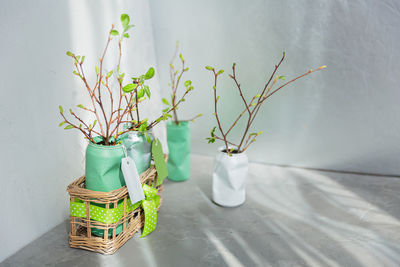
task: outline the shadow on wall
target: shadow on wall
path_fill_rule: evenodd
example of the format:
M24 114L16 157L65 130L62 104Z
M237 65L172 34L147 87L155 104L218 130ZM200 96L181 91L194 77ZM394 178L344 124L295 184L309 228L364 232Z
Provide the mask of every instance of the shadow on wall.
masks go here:
M182 117L189 116L195 110L205 115L192 125L193 152L208 155L215 155L215 147L206 145L205 139L216 122L212 115L212 81L204 66L212 65L230 72L232 61L237 62L239 78L246 95L256 95L256 89L261 87L284 49L287 53L287 59L280 74L291 76L309 68L327 65L327 70L299 81L273 97L260 113L255 123L254 132L265 131L257 140L257 145L250 148L250 160L265 163L287 164L321 168L334 168L342 170L399 174L400 145L398 141L400 124L398 118L400 107L396 102L400 95L397 78L400 74L400 54L397 49L399 41L398 28L400 24L399 5L392 1L338 1L330 0L316 3L312 1L252 1L251 5L242 1L186 1L182 3L151 0L157 55L160 67L166 70L176 40L180 41L183 52L191 69L190 75L196 89L193 93L190 106L181 106ZM227 76L221 78L221 103L220 109L224 125L234 121L234 116L242 105L236 91ZM168 76L166 72L160 76L162 85L168 85ZM197 10L196 15L186 10Z
M147 2L135 1L118 1L114 2L104 1L83 1L76 3L76 1L70 0L70 22L72 26L71 36L72 42L71 50L79 54L85 55L85 72L88 79L93 86L96 77L94 66L99 64L98 59L103 52L107 40L108 32L114 23L116 30L121 30L120 19L121 14L126 13L130 15L131 21L135 26L130 33L130 38L125 38L122 43L121 72L125 72L125 80L124 84L129 82L131 78L144 73L152 66L156 69L155 78L148 81L148 84L151 89L151 98L140 105L140 111L141 115L150 119L154 119L161 114L162 107L160 89L158 79L158 70L156 62L149 5ZM103 65L105 72L112 71L116 72L116 67L119 54L116 36L110 43ZM88 95L80 79L71 74L77 87L81 88L80 95L80 104L86 104L91 107ZM155 127L154 132L163 144L166 149L166 137L162 122L159 127ZM113 74L111 88L116 96L119 91L118 82ZM96 119L91 114L85 113L86 119ZM105 101L105 108L107 111L110 107L108 101Z
M63 221L67 216L67 195L64 189L72 179L82 173L82 155L78 134L67 134L56 126L61 121L58 111L58 103L71 104L75 102L77 91L70 89L74 87L72 81L66 74L70 72L71 66L66 62L65 49L69 44L68 6L63 2L44 1L40 2L23 1L3 3L0 12L0 31L4 39L0 46L1 61L0 74L2 82L0 113L0 122L8 130L1 131L2 151L0 158L2 173L2 185L0 189L0 202L5 203L12 201L12 205L3 205L2 212L8 216L2 216L0 224L0 234L5 242L0 243L0 261ZM10 229L19 229L11 232Z
M144 73L150 65L156 67L148 2L138 1L118 1L114 3L105 0L71 1L56 2L47 0L34 3L26 0L17 2L7 2L0 10L0 31L5 41L0 46L2 61L0 74L5 90L0 91L3 102L0 106L0 122L7 127L7 131L1 131L1 139L5 141L2 150L8 152L1 155L3 177L0 198L4 204L14 199L13 205L4 205L2 212L8 215L0 221L0 235L7 241L0 245L0 261L60 223L68 217L68 196L65 190L67 185L84 172L84 154L87 143L79 132L75 130L65 131L57 126L62 120L58 112L58 105L62 105L64 109L75 108L77 104L85 105L88 98L87 93L77 77L72 74L73 62L66 55L67 49L86 56L85 69L89 81L94 82L94 65L105 45L107 32L113 23L118 23L121 13L131 13L135 24L135 36L130 41L124 64L134 73ZM153 80L152 102L161 103L158 82ZM156 108L147 110L150 115L162 106L155 104ZM110 51L111 58L116 58L114 51ZM108 68L113 62L108 61L104 63ZM19 229L17 233L8 229Z

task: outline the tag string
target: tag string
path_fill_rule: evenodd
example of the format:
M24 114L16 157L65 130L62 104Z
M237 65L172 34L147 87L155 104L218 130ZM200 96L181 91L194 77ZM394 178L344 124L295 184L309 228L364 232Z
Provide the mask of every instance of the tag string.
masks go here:
M122 146L126 159L128 156L126 147L122 144Z

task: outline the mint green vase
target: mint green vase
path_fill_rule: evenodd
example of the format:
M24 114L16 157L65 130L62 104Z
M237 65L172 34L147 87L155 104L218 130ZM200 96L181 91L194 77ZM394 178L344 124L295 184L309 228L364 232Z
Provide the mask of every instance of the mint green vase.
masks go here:
M125 180L124 180L121 168L121 160L125 155L122 145L108 146L91 143L89 143L86 150L85 173L85 188L95 191L107 192L118 189L125 185ZM96 228L91 229L93 235L100 236L104 236L104 230ZM122 223L116 227L116 236L122 231ZM103 204L92 203L101 207L105 207L106 206ZM108 236L112 236L112 231L110 231ZM113 208L113 204L111 204L109 208Z
M125 185L125 180L124 180L121 168L121 160L124 156L124 152L122 145L110 146L106 146L90 143L89 143L86 150L85 175L86 185L85 187L90 190L97 191L107 192L118 189Z
M182 121L177 124L173 121L167 121L167 141L169 152L167 164L168 170L168 179L179 182L187 180L190 176L190 171L191 167L190 156L191 149L190 138L190 129L188 121Z

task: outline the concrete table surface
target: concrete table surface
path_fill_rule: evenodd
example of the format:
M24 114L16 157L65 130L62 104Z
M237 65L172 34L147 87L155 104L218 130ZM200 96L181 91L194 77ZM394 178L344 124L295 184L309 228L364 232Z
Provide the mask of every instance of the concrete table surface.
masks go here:
M295 168L287 168L251 163L249 170L249 180L247 188L247 202L238 208L225 208L215 205L211 200L211 187L213 159L209 157L192 155L192 176L187 182L177 183L166 180L163 206L159 213L157 229L144 239L136 235L114 254L107 256L82 250L68 248L68 225L67 221L25 247L1 263L0 266L161 266L165 267L172 266L400 266L400 179L391 177L379 177L314 171Z

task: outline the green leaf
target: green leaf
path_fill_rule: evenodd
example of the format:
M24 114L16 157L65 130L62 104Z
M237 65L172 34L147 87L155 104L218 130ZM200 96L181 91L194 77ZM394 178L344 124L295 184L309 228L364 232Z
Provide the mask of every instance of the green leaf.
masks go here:
M95 70L97 75L99 74L99 70L98 66L95 66Z
M111 30L110 34L113 36L115 36L119 35L119 32L116 30Z
M144 76L144 77L146 80L151 79L154 75L155 71L153 67L150 67L149 69Z
M73 57L74 54L72 52L68 51L67 50L66 54L71 57Z
M140 123L142 123L139 127L138 131L143 133L147 131L147 119L144 120Z
M214 137L215 136L214 132L215 134L216 127L217 126L213 127L213 128L210 133L211 133L211 137Z
M71 125L67 125L64 129L66 130L75 128Z
M208 143L214 143L215 142L215 138L206 138L207 141L208 139Z
M164 112L164 113L168 111L169 109L169 107L166 108L161 111Z
M182 54L179 55L179 56L182 62L184 62L184 59Z
M131 28L135 26L133 25L128 25L128 26L124 28L124 32L126 32Z
M85 108L82 104L79 104L76 106L82 109L86 109Z
M145 95L145 90L144 89L140 89L137 96L139 100L141 98Z
M80 76L78 72L74 70L73 73L74 74L78 76Z
M93 124L93 128L94 128L97 122L97 120L94 120Z
M82 56L81 64L83 64L85 59L85 56Z
M127 33L126 33L122 35L126 38L129 38L131 36Z
M108 78L113 74L113 70L111 70L111 71L107 73L106 77Z
M204 67L208 70L213 70L214 68L210 66L209 66Z
M59 109L60 113L63 113L63 109L61 105L60 104Z
M258 98L262 95L258 94L254 96L256 97L254 98Z
M285 80L285 76L278 76L278 79Z
M184 84L185 86L186 87L190 86L192 82L190 81L192 80L187 80L187 82L186 80Z
M152 141L150 137L147 133L146 131L145 136L148 143L152 143L150 142Z
M149 86L145 85L144 86L144 90L149 99L150 99L151 92L150 91Z
M223 73L225 71L221 69L221 70L218 71L217 75L219 75Z
M59 126L60 127L65 124L65 121L64 121L60 123Z
M136 84L130 83L132 84L129 84L125 85L122 89L124 92L129 93L133 91L138 85Z
M130 18L128 14L122 14L120 18L121 22L122 25L125 30L128 26L130 21Z
M185 72L189 70L189 67L188 67L184 69Z
M163 98L162 97L162 102L167 105L170 106L170 104L167 99Z
M220 97L221 96L217 96L216 101L218 101Z

